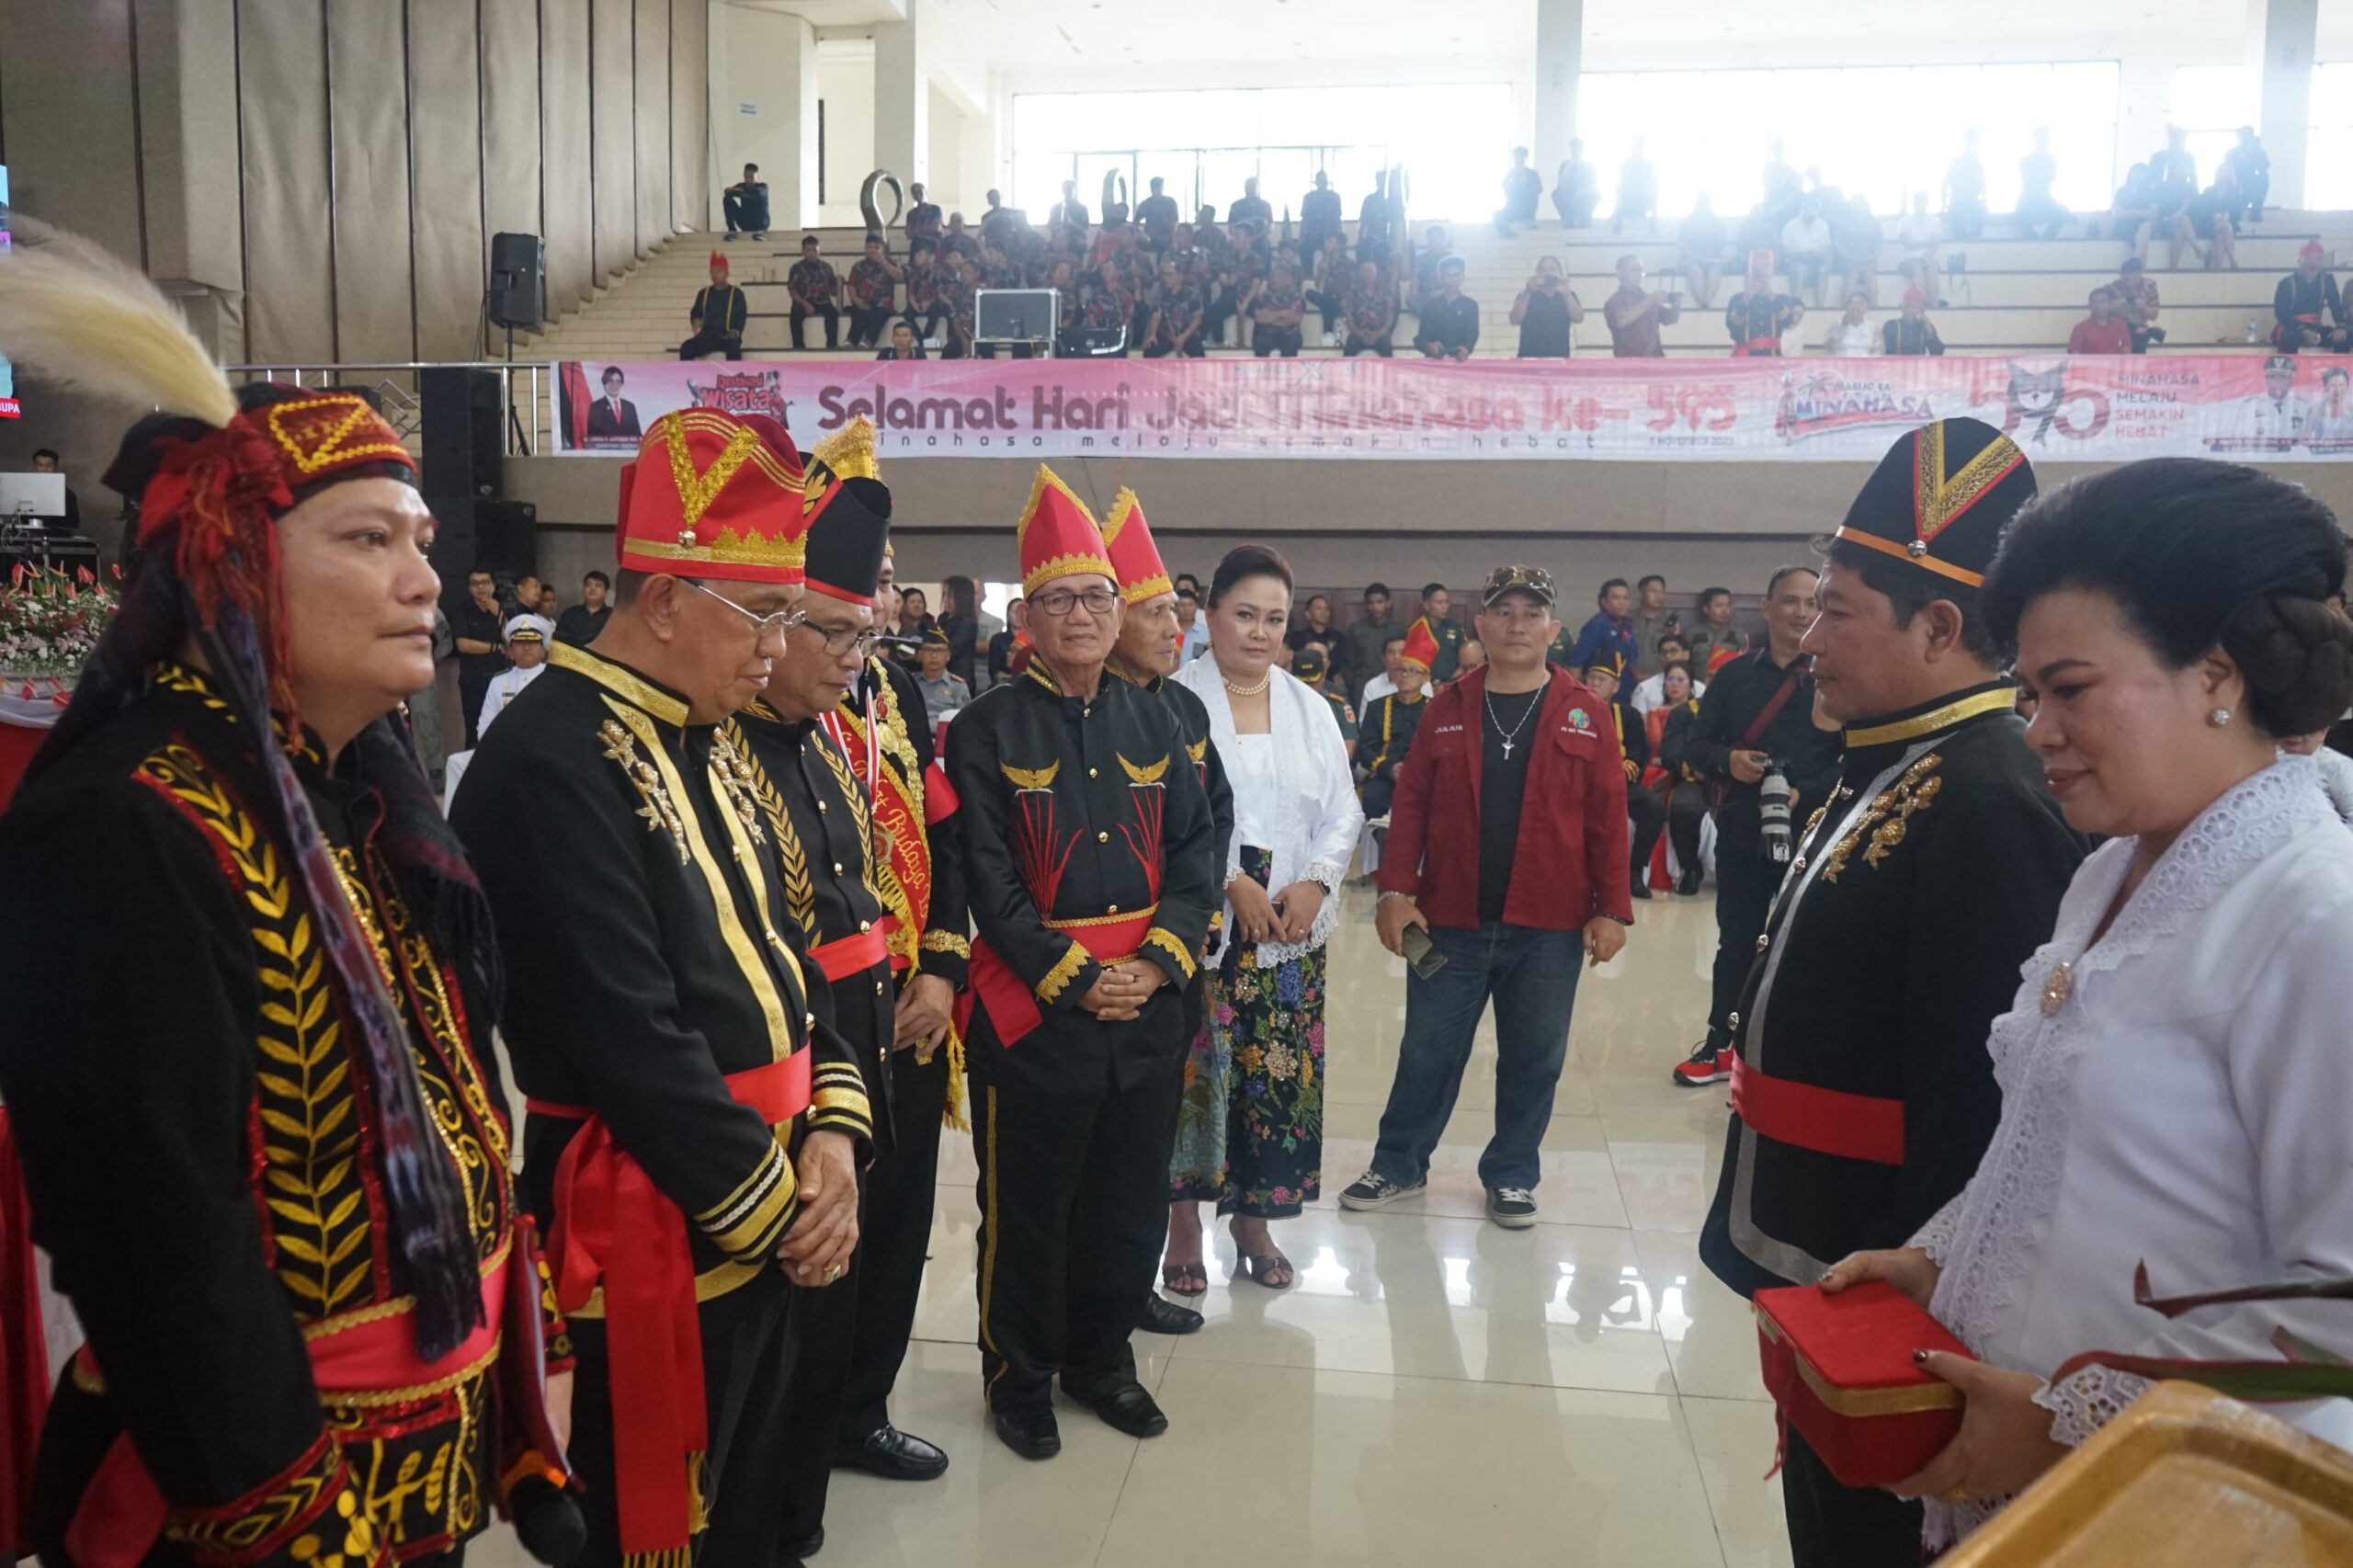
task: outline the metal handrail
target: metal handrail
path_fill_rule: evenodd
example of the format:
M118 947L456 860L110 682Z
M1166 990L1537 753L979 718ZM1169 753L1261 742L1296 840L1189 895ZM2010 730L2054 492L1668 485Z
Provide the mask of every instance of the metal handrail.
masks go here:
M502 404L510 415L503 423L503 452L508 456L527 456L555 449L554 376L551 363L486 360L481 361L374 361L370 362L244 364L223 367L226 375L248 381L280 381L298 386L361 386L374 393L387 420L406 442L419 436L422 410L415 381L415 372L438 369L485 370L498 374ZM521 395L528 403L528 413L517 406L517 378L522 378Z

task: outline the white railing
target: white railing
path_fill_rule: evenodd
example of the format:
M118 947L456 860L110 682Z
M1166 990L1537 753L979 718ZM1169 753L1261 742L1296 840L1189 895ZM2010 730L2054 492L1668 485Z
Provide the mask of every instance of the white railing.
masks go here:
M405 441L415 441L421 434L422 408L417 373L436 369L487 370L499 377L501 406L507 412L503 424L502 449L506 456L528 456L556 449L553 366L545 363L496 361L435 361L234 365L224 368L233 380L281 381L312 388L341 387L363 390L374 395L383 415Z

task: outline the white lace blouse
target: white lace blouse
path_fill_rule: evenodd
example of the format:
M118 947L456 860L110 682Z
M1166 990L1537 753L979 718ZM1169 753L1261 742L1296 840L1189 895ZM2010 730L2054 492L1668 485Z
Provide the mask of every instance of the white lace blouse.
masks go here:
M2047 1378L2077 1353L2102 1349L2154 1358L2279 1359L2271 1336L2281 1326L2320 1346L2353 1352L2353 1312L2333 1301L2206 1307L2170 1320L2133 1303L2134 1270L2145 1263L2155 1295L2181 1295L2353 1269L2353 840L2313 780L2310 758L2289 756L2224 793L2171 845L2097 945L2089 940L2121 884L2137 841L2111 841L2084 863L2063 901L2052 939L2026 962L2014 1007L1993 1023L1989 1044L2005 1104L1995 1138L1971 1183L1913 1239L1942 1266L1932 1312L1986 1362ZM2094 1365L2038 1393L2060 1442L2078 1444L2146 1390L2144 1380ZM2353 1445L2353 1403L2332 1399L2269 1408L2338 1445ZM2006 1502L1950 1504L1928 1500L1927 1535L1931 1549L1960 1540Z

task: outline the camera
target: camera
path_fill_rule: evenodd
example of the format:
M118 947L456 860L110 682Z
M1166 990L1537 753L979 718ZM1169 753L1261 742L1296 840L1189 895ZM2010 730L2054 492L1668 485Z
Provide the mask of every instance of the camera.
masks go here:
M1759 788L1760 835L1762 850L1768 864L1785 865L1792 858L1791 790L1786 763L1777 758L1767 761Z

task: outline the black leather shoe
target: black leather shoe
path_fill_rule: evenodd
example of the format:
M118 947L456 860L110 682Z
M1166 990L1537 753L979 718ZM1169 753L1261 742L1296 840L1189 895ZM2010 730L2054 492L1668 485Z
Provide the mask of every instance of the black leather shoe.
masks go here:
M1156 1293L1147 1296L1140 1325L1144 1332L1170 1335L1191 1335L1203 1327L1205 1320L1201 1312L1169 1302Z
M781 1548L780 1560L789 1563L797 1563L802 1560L814 1557L822 1551L825 1540L824 1529L820 1526L813 1535L803 1540L787 1544Z
M885 1479L917 1482L933 1480L944 1473L949 1465L948 1456L934 1444L903 1432L887 1423L856 1444L845 1443L835 1450L835 1466L858 1469Z
M994 1413L993 1425L997 1435L1007 1447L1025 1459L1041 1460L1058 1455L1062 1447L1056 1418L1050 1407L1025 1407Z
M1145 1438L1159 1436L1167 1429L1167 1419L1152 1396L1139 1382L1131 1381L1106 1385L1084 1394L1065 1384L1065 1392L1091 1407L1109 1426L1131 1437Z

